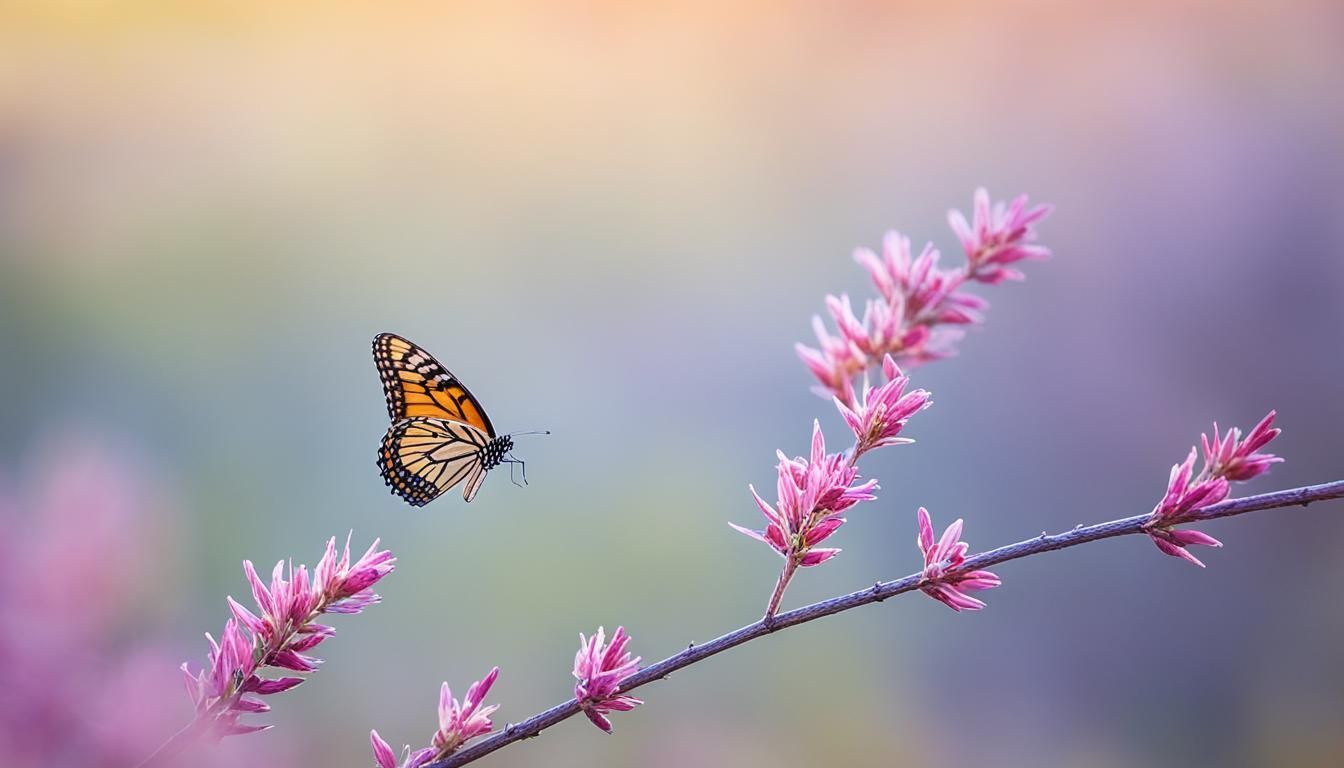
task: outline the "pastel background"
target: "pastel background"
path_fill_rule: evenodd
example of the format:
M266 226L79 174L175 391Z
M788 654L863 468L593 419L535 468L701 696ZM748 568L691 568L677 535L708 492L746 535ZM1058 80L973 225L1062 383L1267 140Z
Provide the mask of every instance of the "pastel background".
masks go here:
M1028 266L1029 281L981 292L994 306L959 358L915 371L937 403L909 426L917 445L879 453L867 467L884 489L836 538L845 554L794 581L790 607L916 569L914 509L925 504L941 522L964 516L973 548L1151 509L1171 467L1213 420L1246 427L1277 407L1286 462L1239 494L1344 477L1344 302L1344 13L1338 3L535 3L184 3L59 1L0 4L0 574L0 764L130 765L190 717L175 665L199 661L244 586L240 561L316 560L328 535L380 536L402 559L369 612L338 621L319 674L273 703L275 730L227 744L219 764L367 766L371 726L397 745L429 738L439 681L463 688L498 663L498 722L518 720L567 697L578 632L624 623L648 660L756 619L778 570L775 556L725 525L758 522L746 483L770 486L775 447L801 454L814 416L838 442L843 426L792 352L826 292L870 290L848 253L893 227L956 254L945 210L968 207L975 186L1058 204L1040 231L1057 258ZM1335 765L1344 749L1344 508L1335 503L1207 525L1225 543L1199 572L1135 537L1005 565L986 612L961 616L918 596L855 611L732 651L653 686L610 738L577 719L488 759L488 766ZM530 487L493 475L469 508L454 495L418 511L387 495L372 461L387 419L368 341L379 330L399 331L439 355L483 399L501 430L552 429L551 437L521 439Z

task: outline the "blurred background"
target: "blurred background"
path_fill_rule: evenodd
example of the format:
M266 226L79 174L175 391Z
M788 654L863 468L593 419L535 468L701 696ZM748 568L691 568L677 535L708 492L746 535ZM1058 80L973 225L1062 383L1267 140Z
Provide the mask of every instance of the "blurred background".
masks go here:
M401 559L377 607L336 621L324 668L296 691L272 698L274 731L225 744L220 764L368 766L370 727L396 745L429 739L440 680L460 691L498 663L497 722L516 721L569 697L577 633L624 623L648 661L758 618L779 560L725 523L760 524L746 484L773 487L774 449L804 453L813 417L840 443L843 426L792 351L828 292L870 292L849 252L894 227L959 259L945 211L968 208L974 187L1058 204L1039 231L1057 258L1028 266L1029 281L980 291L994 306L956 358L914 371L937 403L909 426L919 444L878 454L864 467L884 488L838 536L842 557L795 580L788 607L916 570L914 509L925 504L940 525L964 516L973 549L1152 509L1171 466L1213 421L1245 427L1279 408L1285 463L1238 494L1342 478L1344 345L1344 10L1336 3L838 3L495 3L17 2L0 5L0 546L4 575L0 764L131 765L191 717L176 665L199 662L227 616L226 595L246 596L240 562L316 561L327 536L380 537ZM489 758L489 766L1337 765L1344 748L1344 506L1333 503L1205 525L1226 544L1201 572L1131 537L1005 565L986 612L959 616L920 596L859 610L739 648L639 692L648 702L607 737L578 719ZM456 492L421 510L387 495L373 462L387 419L368 341L385 329L421 342L470 385L501 430L552 429L551 437L520 439L531 485L518 489L496 472L469 508Z

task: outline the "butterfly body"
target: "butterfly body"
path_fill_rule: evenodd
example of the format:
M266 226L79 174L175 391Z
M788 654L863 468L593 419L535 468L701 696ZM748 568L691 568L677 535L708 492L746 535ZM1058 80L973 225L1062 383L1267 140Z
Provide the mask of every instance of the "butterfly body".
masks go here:
M377 462L384 480L393 492L413 506L422 506L462 482L464 498L468 503L474 498L488 471L506 462L519 462L508 455L514 445L510 435L497 435L482 406L458 379L422 348L395 334L379 334L373 341L373 355L383 384L391 425L383 439Z

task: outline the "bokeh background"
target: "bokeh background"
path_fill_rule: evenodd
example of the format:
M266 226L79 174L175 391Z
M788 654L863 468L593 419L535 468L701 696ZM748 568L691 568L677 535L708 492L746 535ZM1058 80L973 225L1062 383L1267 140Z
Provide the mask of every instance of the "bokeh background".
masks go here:
M54 2L0 5L0 508L5 516L0 761L7 765L130 765L190 717L175 665L204 659L203 632L223 625L226 595L244 596L240 561L316 560L327 536L379 537L402 558L377 607L337 623L323 669L297 691L273 698L275 730L225 745L221 764L367 766L371 726L397 745L428 739L440 680L461 689L498 663L499 722L517 720L566 698L577 632L625 624L649 660L757 618L779 566L773 555L725 525L758 522L746 483L771 486L774 448L803 453L814 416L838 442L843 427L791 350L828 292L869 290L848 252L892 227L956 253L944 216L984 183L998 198L1026 192L1059 208L1039 229L1057 258L1029 266L1029 282L983 291L994 307L957 358L914 373L937 401L910 426L919 444L877 455L868 466L885 491L839 534L843 557L795 581L790 606L915 570L914 508L926 504L941 523L965 516L973 547L1151 509L1173 464L1212 421L1245 426L1279 408L1285 463L1241 493L1344 477L1344 303L1344 13L1338 3L434 3ZM1344 748L1344 508L1335 503L1207 525L1225 544L1200 572L1131 538L1005 565L987 612L959 616L919 596L852 612L732 651L641 692L650 701L606 736L578 720L489 758L494 766L1337 765ZM553 429L519 443L532 485L518 489L497 473L469 508L455 494L417 511L386 494L372 461L387 418L367 345L383 329L403 333L442 357L484 401L502 430Z

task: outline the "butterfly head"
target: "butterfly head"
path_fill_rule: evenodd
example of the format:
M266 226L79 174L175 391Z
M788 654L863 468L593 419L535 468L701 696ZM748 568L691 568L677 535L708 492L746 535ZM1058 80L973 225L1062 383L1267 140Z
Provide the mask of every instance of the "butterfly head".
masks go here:
M512 436L505 434L491 440L481 449L482 457L482 468L487 471L493 469L506 459L513 446Z

